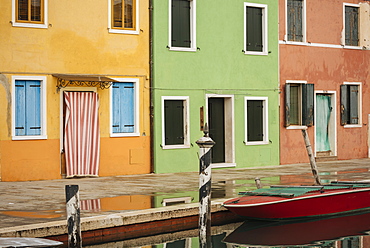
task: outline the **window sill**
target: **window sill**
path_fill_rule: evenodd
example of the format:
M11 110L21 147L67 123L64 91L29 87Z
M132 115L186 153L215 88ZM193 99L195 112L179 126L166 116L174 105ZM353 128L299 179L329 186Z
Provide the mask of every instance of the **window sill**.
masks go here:
M12 140L45 140L47 139L47 135L42 135L38 136L12 136Z
M115 137L135 137L140 136L140 133L112 133L111 132L110 137L114 138Z
M245 145L249 146L254 145L266 145L270 143L267 141L257 141L255 142L245 142Z
M291 126L286 127L286 129L295 130L303 130L307 129L307 126L300 126L296 125L298 126L291 125Z
M19 27L32 28L36 28L47 29L48 27L48 25L47 24L43 24L27 23L23 23L15 22L11 25L14 27Z
M177 51L192 52L196 52L196 48L191 48L175 47L169 47L169 50L172 51Z
M236 163L212 163L211 166L211 168L225 168L236 167Z
M139 33L139 31L137 30L128 30L118 29L108 28L108 32L110 33L119 34L129 34L138 35Z
M363 126L360 124L347 124L349 125L344 125L344 128L359 128Z
M190 144L186 144L188 145L165 145L161 148L164 149L179 149L190 148Z
M256 52L248 51L244 51L244 54L247 55L260 55L265 56L269 54L266 52Z

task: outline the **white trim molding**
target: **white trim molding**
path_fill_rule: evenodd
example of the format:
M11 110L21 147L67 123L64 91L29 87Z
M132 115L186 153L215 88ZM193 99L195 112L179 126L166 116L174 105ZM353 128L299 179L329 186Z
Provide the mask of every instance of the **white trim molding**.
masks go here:
M244 49L243 47L244 54L249 55L268 55L268 5L264 4L258 4L254 3L244 2ZM251 51L247 51L247 17L246 8L249 7L262 8L262 44L263 48L261 52Z
M47 106L46 90L47 80L46 76L12 76L12 105L11 103L12 111L12 140L34 140L47 139ZM35 80L40 81L41 88L40 95L40 115L41 121L40 119L41 127L41 134L39 135L32 135L26 136L28 135L17 136L15 133L15 119L16 105L15 100L16 102L15 95L15 84L16 80Z
M39 23L21 22L17 22L16 19L16 5L17 7L16 1L19 1L17 0L12 0L12 22L11 22L13 27L17 27L34 28L40 28L47 29L48 27L48 0L43 0L43 23Z
M131 34L138 35L140 30L139 25L139 3L141 3L137 0L134 0L136 5L135 6L135 30L129 30L121 28L116 28L112 27L112 1L114 0L108 0L108 31L109 33L118 34Z
M162 95L161 100L162 130L162 149L177 149L190 148L190 131L189 104L190 106L189 100L189 96L163 96ZM184 113L183 111L184 117L183 115L184 121L183 125L184 129L184 144L174 145L165 145L165 115L164 102L167 100L182 100L184 103Z
M170 51L180 51L195 52L197 51L196 38L196 4L197 6L196 1L198 0L189 0L190 4L190 34L191 46L187 48L188 47L176 47L172 46L172 7L171 9L172 4L172 0L169 0L168 3L168 32L168 47Z
M110 94L110 101L109 99L110 105L110 124L109 128L110 132L110 137L127 137L140 136L140 112L139 108L140 104L139 83L139 79L137 78L111 78L117 81L122 82L133 83L134 87L134 132L130 133L113 133L113 128L112 130L113 122L113 99L112 92L113 88L111 87L109 90Z
M268 97L257 97L247 96L245 97L244 98L245 124L244 123L245 129L245 145L264 145L269 144L268 119ZM259 100L263 102L263 109L262 107L263 115L263 140L261 141L248 141L248 117L247 102L250 100Z

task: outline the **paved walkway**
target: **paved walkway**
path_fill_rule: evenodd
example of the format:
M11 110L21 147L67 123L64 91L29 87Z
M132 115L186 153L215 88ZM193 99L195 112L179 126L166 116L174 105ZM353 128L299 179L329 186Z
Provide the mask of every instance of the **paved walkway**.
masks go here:
M160 174L151 174L94 178L66 179L43 181L11 182L0 182L1 199L0 204L0 229L4 229L24 225L57 221L66 219L65 210L65 185L76 184L80 186L80 198L83 202L82 218L89 217L115 214L140 209L160 207L162 198L184 197L188 196L196 202L199 181L198 172L188 173ZM296 164L292 165L259 167L243 169L213 169L212 174L212 198L220 201L236 196L238 191L248 188L255 188L254 179L260 177L263 185L280 184L313 184L314 181L311 172L310 164ZM356 159L354 160L321 162L317 163L322 181L327 182L331 180L363 180L370 179L370 159ZM109 199L112 204L102 205L103 199ZM150 199L149 203L144 203Z

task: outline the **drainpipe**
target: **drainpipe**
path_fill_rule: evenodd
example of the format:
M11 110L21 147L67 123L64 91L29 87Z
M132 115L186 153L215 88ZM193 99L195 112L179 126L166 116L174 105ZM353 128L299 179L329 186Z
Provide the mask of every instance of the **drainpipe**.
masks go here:
M153 0L149 0L149 66L150 66L149 70L150 70L149 74L149 79L150 101L150 146L151 144L150 153L150 173L154 173L154 141L154 108L153 85L153 32Z

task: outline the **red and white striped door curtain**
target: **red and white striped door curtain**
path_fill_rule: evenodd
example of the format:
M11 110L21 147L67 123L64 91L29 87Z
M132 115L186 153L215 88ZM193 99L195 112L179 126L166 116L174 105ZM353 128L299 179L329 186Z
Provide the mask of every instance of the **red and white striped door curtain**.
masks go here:
M99 163L100 157L100 137L98 113L98 95L94 92L64 92L65 104L66 104L64 148L65 149L67 178L78 176L98 176Z

